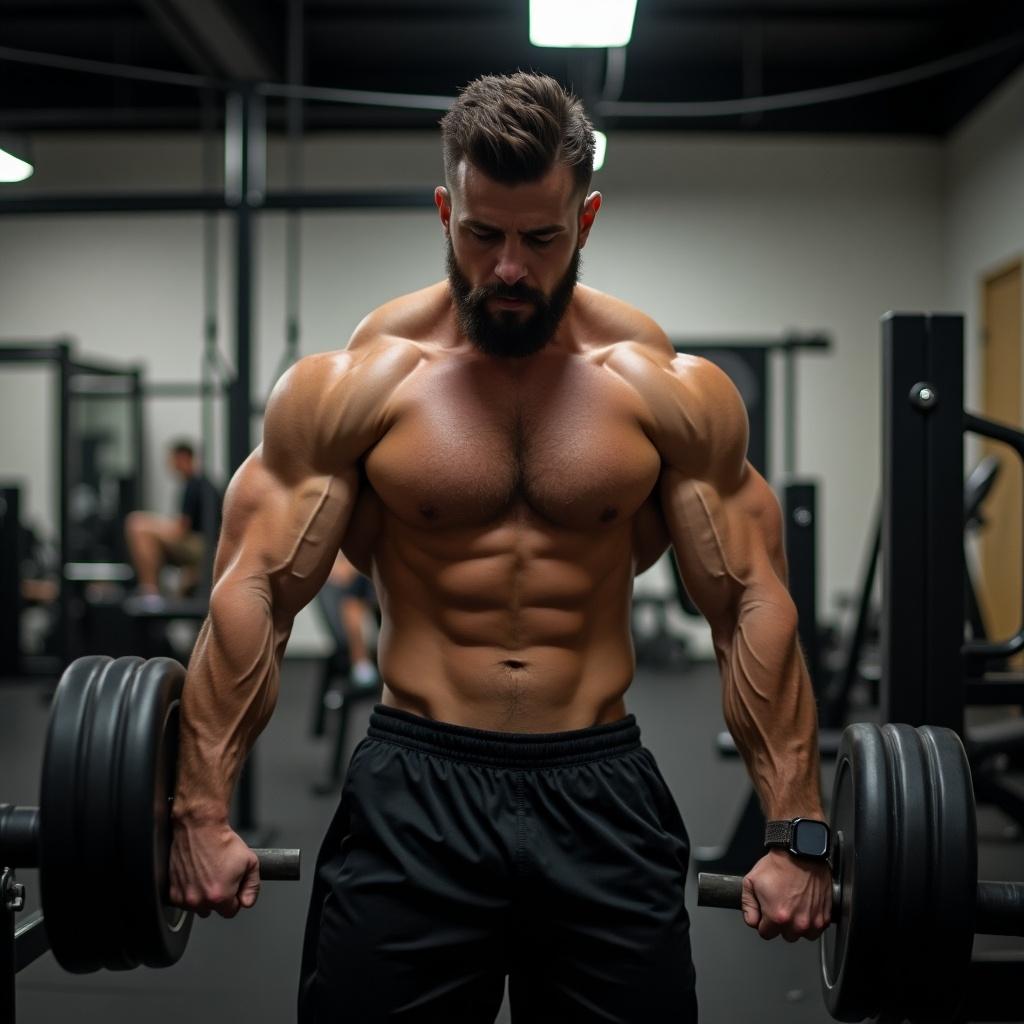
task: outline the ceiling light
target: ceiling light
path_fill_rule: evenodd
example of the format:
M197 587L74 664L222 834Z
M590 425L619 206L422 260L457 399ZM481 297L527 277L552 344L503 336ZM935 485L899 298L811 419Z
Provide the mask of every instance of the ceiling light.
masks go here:
M530 43L540 47L583 47L604 48L625 46L630 42L637 0L530 0Z
M595 172L601 169L604 163L607 149L607 137L603 132L594 130L595 148L593 168Z
M7 148L0 148L0 182L17 182L22 181L31 176L34 170L33 165Z

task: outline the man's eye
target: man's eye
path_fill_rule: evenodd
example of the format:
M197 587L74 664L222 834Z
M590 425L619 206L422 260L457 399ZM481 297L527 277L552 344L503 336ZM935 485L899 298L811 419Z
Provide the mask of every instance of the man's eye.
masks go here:
M538 246L546 246L553 242L555 237L556 236L532 236L530 239L531 244Z
M478 240L488 242L493 241L497 238L497 234L493 232L482 232L474 230L471 230L471 234Z

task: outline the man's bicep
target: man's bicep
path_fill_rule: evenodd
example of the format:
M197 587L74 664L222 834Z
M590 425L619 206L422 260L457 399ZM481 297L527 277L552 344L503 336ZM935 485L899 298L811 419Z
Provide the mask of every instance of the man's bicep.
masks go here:
M257 449L235 475L225 496L224 517L215 568L216 583L266 586L276 615L291 617L313 598L327 577L354 506L359 477L353 465L335 474L297 473L285 478L268 468L261 449Z
M689 478L679 471L668 469L662 479L662 504L673 548L687 590L714 630L727 628L737 617L741 601L753 591L785 585L785 564L781 540L781 518L777 500L759 473L747 464L737 486L725 487L712 481Z

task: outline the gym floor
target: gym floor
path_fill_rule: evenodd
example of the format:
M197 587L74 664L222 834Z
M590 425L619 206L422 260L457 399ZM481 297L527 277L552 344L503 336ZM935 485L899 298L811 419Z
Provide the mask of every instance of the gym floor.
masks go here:
M230 922L214 918L196 922L185 958L171 969L77 976L64 973L48 954L18 975L18 1020L23 1024L74 1020L80 1024L127 1022L213 1024L229 1017L252 1024L281 1024L294 1018L295 985L312 867L322 834L336 806L336 797L312 796L311 785L325 774L330 740L311 740L308 727L318 667L314 662L285 662L278 708L258 747L257 787L259 823L274 829L273 844L302 847L305 878L299 883L265 884L257 909ZM713 739L722 726L717 672L712 665L696 665L684 671L639 671L628 702L677 799L695 846L724 842L748 792L741 764L718 759ZM817 944L762 943L733 913L696 908L693 877L688 891L702 1020L707 1024L756 1021L806 1024L830 1021L819 995ZM0 689L0 776L4 803L36 804L38 777L47 716L39 682L11 684ZM1019 878L1024 864L1024 848L995 811L979 810L980 877ZM370 702L352 711L350 746L365 732ZM18 878L29 886L28 911L39 906L35 872L22 871ZM1022 948L1021 940L979 938L984 948ZM96 913L103 914L103 892L96 892ZM510 1020L506 1004L497 1019L504 1024ZM830 791L830 768L826 765L824 785Z

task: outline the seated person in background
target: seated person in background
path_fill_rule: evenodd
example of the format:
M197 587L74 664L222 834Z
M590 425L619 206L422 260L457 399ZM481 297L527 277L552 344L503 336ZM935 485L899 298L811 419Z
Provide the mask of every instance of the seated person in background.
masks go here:
M377 669L370 655L365 632L367 613L376 607L376 599L372 583L369 578L358 572L339 550L324 588L336 598L337 614L347 641L351 683L361 687L370 687L378 682Z
M159 574L165 564L182 568L181 592L186 593L198 583L205 549L204 526L207 503L213 502L215 525L220 530L220 496L214 486L199 470L193 445L186 440L178 440L170 446L168 463L170 470L183 481L179 515L171 517L138 510L129 514L125 524L126 540L131 561L136 574L139 595L159 595Z

